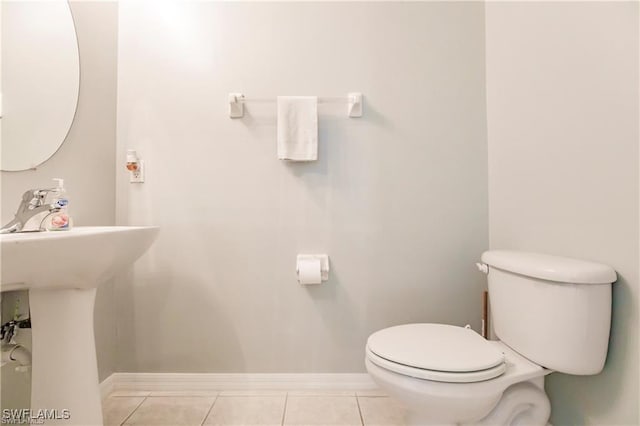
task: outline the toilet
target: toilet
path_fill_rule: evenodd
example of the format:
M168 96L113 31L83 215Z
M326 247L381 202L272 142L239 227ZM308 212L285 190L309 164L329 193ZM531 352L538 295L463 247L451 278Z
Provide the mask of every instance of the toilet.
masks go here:
M611 286L618 277L610 266L592 262L542 254L492 249L482 254L479 269L487 274L493 326L498 341L486 340L469 327L430 323L398 325L374 332L367 341L365 362L367 370L378 386L407 407L409 423L420 425L547 425L551 409L549 400L544 390L544 376L556 372L575 375L594 375L602 371L607 355L611 316Z

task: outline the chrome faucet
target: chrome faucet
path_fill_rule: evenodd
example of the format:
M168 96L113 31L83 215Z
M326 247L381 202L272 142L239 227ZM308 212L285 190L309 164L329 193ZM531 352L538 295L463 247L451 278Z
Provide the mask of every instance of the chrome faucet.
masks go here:
M48 194L56 189L52 188L50 189L34 189L26 191L22 196L22 200L15 215L14 219L5 225L0 229L0 233L31 232L44 231L43 223L45 218L50 214L60 211L60 207L55 204L47 204L46 199Z

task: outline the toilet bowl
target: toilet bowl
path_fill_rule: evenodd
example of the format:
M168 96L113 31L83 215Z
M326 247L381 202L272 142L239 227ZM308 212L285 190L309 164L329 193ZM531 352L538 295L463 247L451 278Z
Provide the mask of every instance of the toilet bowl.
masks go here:
M526 416L530 421L525 424L546 425L550 411L549 401L543 389L543 376L551 372L522 357L502 342L496 341L487 341L470 329L442 324L407 324L382 330L372 335L367 343L365 365L370 375L379 386L407 406L410 424L423 425L477 424L496 425L498 420ZM509 399L502 397L509 389Z
M367 341L365 364L370 375L381 388L406 406L411 424L424 425L478 425L493 426L519 425L546 426L552 409L544 390L544 376L554 371L576 375L594 375L602 371L607 355L611 312L611 286L616 280L616 273L611 267L592 262L533 253L510 251L486 251L478 269L487 274L493 326L499 341L488 341L469 328L442 324L405 324L384 329L372 334Z

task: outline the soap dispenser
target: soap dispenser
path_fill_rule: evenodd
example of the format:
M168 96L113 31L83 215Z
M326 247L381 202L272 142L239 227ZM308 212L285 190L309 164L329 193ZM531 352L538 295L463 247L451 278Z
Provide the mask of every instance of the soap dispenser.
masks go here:
M45 228L50 231L62 231L72 229L72 220L68 212L68 205L69 203L64 186L64 180L60 178L53 178L57 185L52 192L53 199L52 200L52 204L59 208L60 210L49 215L45 220Z

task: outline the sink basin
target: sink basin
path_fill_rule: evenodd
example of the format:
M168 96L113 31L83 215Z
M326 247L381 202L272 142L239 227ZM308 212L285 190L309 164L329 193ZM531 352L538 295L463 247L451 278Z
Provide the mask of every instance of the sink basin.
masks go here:
M158 232L158 227L100 226L102 227L78 227L65 231L6 234L0 234L2 263L0 291L41 288L87 288L96 287L102 282L113 276L117 271L132 263L146 251L154 240Z
M0 291L28 289L32 329L32 383L31 410L36 413L40 410L68 410L69 419L45 419L45 424L84 425L103 425L93 326L93 311L97 287L120 270L132 264L151 246L160 229L156 227L115 227L77 227L67 231L9 234L0 234L1 250Z

